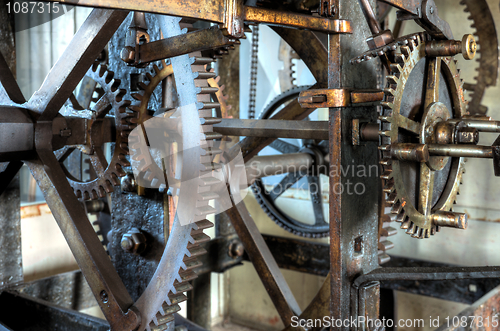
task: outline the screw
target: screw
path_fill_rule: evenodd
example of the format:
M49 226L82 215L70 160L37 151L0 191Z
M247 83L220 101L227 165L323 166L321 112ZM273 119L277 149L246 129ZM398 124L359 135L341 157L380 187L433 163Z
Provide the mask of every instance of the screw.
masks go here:
M100 298L103 303L107 303L109 298L108 299L108 295L106 291L104 290L103 289L100 293Z
M234 240L234 241L230 243L228 250L228 255L234 259L235 259L242 256L244 253L244 248L242 244L239 240Z
M126 46L126 47L122 49L120 56L123 61L128 64L131 64L135 62L135 50L130 46Z
M431 6L430 9L430 13L433 14L434 14L434 7Z

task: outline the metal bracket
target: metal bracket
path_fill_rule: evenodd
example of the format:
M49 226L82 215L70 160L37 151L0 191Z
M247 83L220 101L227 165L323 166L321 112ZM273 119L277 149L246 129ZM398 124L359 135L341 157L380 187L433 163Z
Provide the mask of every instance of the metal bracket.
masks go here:
M339 89L320 89L308 90L301 92L298 101L302 108L342 108L355 105L382 101L384 97L384 92L380 90L352 90L348 88L343 88Z
M244 38L244 18L245 8L243 0L224 0L224 21L222 25L222 28L226 35L230 36L234 38Z

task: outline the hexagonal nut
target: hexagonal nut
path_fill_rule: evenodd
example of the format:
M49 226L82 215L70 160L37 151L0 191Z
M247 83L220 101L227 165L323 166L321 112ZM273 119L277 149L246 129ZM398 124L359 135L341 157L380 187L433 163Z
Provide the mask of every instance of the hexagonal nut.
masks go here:
M382 47L394 41L394 39L391 31L390 30L386 30L376 35L368 38L366 41L371 51L372 50L381 47Z
M140 230L134 228L122 236L121 245L122 249L128 252L139 255L146 249L147 243L146 237L144 235Z
M123 61L128 64L131 64L135 62L135 49L130 46L127 46L122 49L120 56Z

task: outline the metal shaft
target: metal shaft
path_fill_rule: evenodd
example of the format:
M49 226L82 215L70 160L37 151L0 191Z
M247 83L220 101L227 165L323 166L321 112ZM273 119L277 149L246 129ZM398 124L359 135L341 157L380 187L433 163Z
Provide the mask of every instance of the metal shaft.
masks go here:
M380 28L374 12L373 9L368 0L359 0L360 5L364 15L366 19L371 32L374 36L380 33Z
M486 146L455 145L449 145L429 144L428 146L429 154L432 156L438 156L461 157L486 158L493 158L493 152L492 147Z
M249 184L252 184L255 180L259 178L291 172L307 171L313 164L313 158L311 154L305 153L295 153L291 154L262 156L257 156L251 159L246 165L247 180Z

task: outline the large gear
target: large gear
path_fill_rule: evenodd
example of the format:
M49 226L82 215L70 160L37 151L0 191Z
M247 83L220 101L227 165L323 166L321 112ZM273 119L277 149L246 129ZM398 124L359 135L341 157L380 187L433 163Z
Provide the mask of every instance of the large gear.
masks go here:
M426 75L426 65L430 60L424 56L425 40L419 39L400 48L401 54L396 55L397 63L391 66L392 72L387 78L388 84L384 91L386 95L383 112L380 118L382 129L380 133L382 142L380 148L382 152L381 163L384 171L381 178L385 181L384 191L387 195L387 204L392 207L391 213L396 215L396 219L410 236L417 238L427 238L439 231L439 227L432 222L432 215L437 212L450 212L455 201L464 170L464 158L452 158L432 157L428 163L420 163L420 171L414 167L415 163L410 163L397 160L391 157L391 145L399 143L417 142L423 144L429 143L429 131L436 122L450 118L462 118L466 113L461 80L454 60L450 58L437 58L441 66L441 71L437 74L438 80L439 100L444 106L440 108L443 113L433 112L436 107L423 108L422 91L426 88L423 82ZM419 171L421 179L418 188L416 185ZM428 202L421 206L422 199ZM434 163L442 165L434 167ZM441 104L437 101L434 105Z
M83 146L68 146L56 152L60 162L63 162L69 154L78 148L85 154L87 154L96 177L88 181L83 181L77 178L63 167L68 178L69 183L73 188L77 197L84 200L95 199L105 197L107 193L113 192L113 186L119 185L119 177L126 175L122 168L130 165L126 157L128 150L128 135L133 127L130 121L133 115L126 110L130 103L122 97L126 94L125 90L119 88L120 81L113 79L114 73L105 66L96 62L88 71L86 76L95 82L103 92L100 98L96 102L91 114L91 123L89 126L89 142ZM114 117L116 132L116 143L113 154L109 162L106 159L102 148L103 143L99 141L102 120L109 115ZM94 129L96 132L95 136L93 133Z
M471 115L477 114L484 115L488 111L487 107L481 104L486 88L491 86L495 86L498 78L499 62L499 58L498 39L495 27L495 22L486 0L461 0L460 3L465 6L464 11L470 15L468 18L474 22L471 26L475 30L474 34L477 38L476 42L480 46L477 52L479 55L477 61L479 65L474 83L468 83L464 84L464 88L472 92L470 98L468 105L468 110Z
M190 83L193 91L199 90L196 96L196 103L206 142L203 146L200 140L200 149L205 150L197 164L206 164L215 161L213 156L221 151L213 147L213 140L222 137L212 131L212 125L220 121L212 115L212 108L221 113L226 111L225 99L222 95L222 89L218 85L218 78L212 70L207 71L207 64L213 62L213 58L202 58L200 51L178 58L168 65L163 60L160 67L153 65L153 72L146 74L149 82L140 84L142 91L131 96L138 101L130 107L138 116L134 119L134 123L141 126L148 120L152 118L152 114L148 107L149 100L155 89L164 79L173 74L176 82L178 99L181 103L187 99L186 91L178 87ZM168 283L162 282L162 293L170 294L166 297L161 294L146 291L136 305L144 319L140 329L163 330L173 318L173 314L179 310L177 297L181 294L182 302L186 298L180 293L192 289L188 282L197 276L191 269L200 265L196 257L207 252L197 245L209 239L203 232L204 228L211 227L212 223L205 219L186 226L181 226L177 217L164 254L166 265L159 265L153 279L160 279L159 275L167 271L172 281ZM141 163L141 170L145 180L150 183L152 187L160 188L158 174L165 173L156 162L144 163L144 160L153 160L148 151L143 151L138 143L131 142L132 157L134 161ZM203 217L213 211L208 204L210 200L218 198L211 191L210 186L219 180L213 177L204 177L205 185L199 188L200 197L197 204L198 210ZM215 94L220 102L211 102L211 94ZM170 20L167 24L170 28L175 24ZM217 168L218 163L212 163L212 169ZM182 27L189 27L181 23ZM184 68L190 69L187 73ZM185 162L194 160L182 160Z

